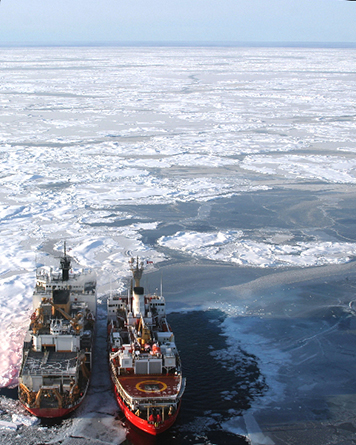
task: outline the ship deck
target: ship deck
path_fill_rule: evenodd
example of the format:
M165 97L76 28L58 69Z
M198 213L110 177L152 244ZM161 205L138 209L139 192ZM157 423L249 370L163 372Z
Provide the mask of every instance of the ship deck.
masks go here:
M124 391L131 397L135 399L153 399L172 398L176 397L180 390L182 380L180 376L170 375L132 375L130 376L120 376L118 379Z
M22 374L33 375L61 375L65 374L70 375L75 375L76 369L78 352L52 352L54 351L40 352L30 351L26 359L23 367Z

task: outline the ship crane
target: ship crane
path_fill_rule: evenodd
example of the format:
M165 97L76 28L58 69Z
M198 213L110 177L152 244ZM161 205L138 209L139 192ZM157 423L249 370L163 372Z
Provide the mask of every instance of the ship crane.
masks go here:
M75 331L78 334L82 328L82 324L79 322L82 318L82 314L78 313L75 317L72 317L66 312L49 300L45 299L43 302L51 304L61 315L68 320ZM43 308L39 307L37 310L38 314L34 313L31 318L32 331L35 335L39 333L40 329L42 329L46 324L44 320Z
M147 326L144 320L142 314L141 316L138 328L137 330L140 336L138 339L137 337L137 339L141 346L142 346L146 343L150 342L152 339L151 332L149 328Z
M35 335L45 326L44 319L43 309L40 307L32 314L31 319L31 326L33 334L35 334Z
M50 303L55 309L56 310L68 320L75 331L78 334L82 328L82 324L80 322L83 316L79 311L75 317L71 317L69 314L59 307L52 302L50 300Z

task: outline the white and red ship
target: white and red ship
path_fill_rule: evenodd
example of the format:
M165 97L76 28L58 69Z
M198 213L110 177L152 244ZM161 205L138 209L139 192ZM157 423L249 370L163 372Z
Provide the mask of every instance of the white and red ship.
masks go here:
M154 295L145 295L144 290L140 285L140 281L143 271L143 264L131 259L130 263L134 281L127 295L111 296L108 300L108 326L109 360L110 372L117 401L126 418L135 426L148 433L156 435L168 429L175 422L181 406L181 399L185 389L185 380L182 376L181 364L173 333L166 319L164 296Z
M92 363L92 352L96 311L96 278L94 272L82 270L75 273L71 271L71 259L66 252L66 247L64 243L64 254L60 259L60 269L56 271L48 267L42 267L36 270L36 284L33 296L33 312L28 330L25 336L22 361L19 376L19 383L18 392L20 401L26 409L37 417L52 418L65 416L78 407L85 397L89 385Z

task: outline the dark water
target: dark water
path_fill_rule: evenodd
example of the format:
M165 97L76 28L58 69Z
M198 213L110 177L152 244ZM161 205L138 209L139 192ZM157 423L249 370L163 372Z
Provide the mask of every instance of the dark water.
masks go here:
M16 388L12 388L5 387L1 388L0 389L0 396L4 396L11 399L16 400L17 400L18 396L18 390L16 386Z

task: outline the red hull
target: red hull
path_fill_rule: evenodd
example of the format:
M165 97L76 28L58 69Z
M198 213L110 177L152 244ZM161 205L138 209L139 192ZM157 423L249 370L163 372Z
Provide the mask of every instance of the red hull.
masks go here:
M80 406L84 399L86 394L86 390L85 393L82 397L78 402L78 403L68 408L32 408L23 403L20 397L19 399L24 408L30 412L30 413L39 418L60 418L66 416L72 412Z
M128 420L135 426L141 430L152 435L157 435L165 431L171 427L174 423L178 415L180 407L180 402L176 411L173 415L163 422L156 426L141 418L132 413L123 401L120 396L115 385L114 384L114 388L117 401L127 420Z
M79 405L74 406L70 408L29 408L25 405L23 405L30 413L37 417L42 418L58 418L63 417L67 415L76 409Z
M19 399L24 408L30 412L30 413L39 418L60 418L66 416L75 410L80 406L84 399L87 393L88 383L84 393L80 399L78 399L76 404L71 406L67 408L58 408L60 407L54 408L32 408L22 401L20 396Z

